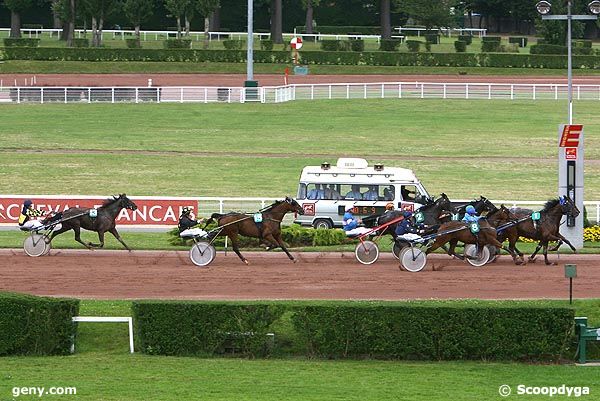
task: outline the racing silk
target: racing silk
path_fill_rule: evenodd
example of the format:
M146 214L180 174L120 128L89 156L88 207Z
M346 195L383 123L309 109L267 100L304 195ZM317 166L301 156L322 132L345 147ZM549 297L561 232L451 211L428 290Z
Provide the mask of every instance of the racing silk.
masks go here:
M178 226L180 233L198 224L199 222L190 218L189 216L185 215L180 217L179 221Z
M477 221L481 218L480 216L465 214L464 218L463 216L462 222L466 223L479 222Z
M18 220L18 226L22 226L28 221L32 218L43 216L44 212L39 210L30 208L25 208L24 206Z
M359 192L361 191L351 191L346 194L345 199L362 200L362 194Z
M358 226L358 222L350 212L346 212L343 217L343 230L345 231L349 231L354 229Z

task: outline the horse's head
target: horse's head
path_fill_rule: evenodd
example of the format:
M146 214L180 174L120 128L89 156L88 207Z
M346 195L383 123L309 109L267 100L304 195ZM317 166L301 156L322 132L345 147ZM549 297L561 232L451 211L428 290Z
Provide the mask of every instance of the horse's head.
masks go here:
M137 210L137 205L124 194L120 194L116 199L118 202L120 207L123 208L131 210Z
M294 199L290 197L286 197L282 203L288 206L288 211L298 213L299 215L303 215L304 214L304 210L300 204Z
M565 196L559 197L559 203L561 207L562 211L562 213L570 217L577 217L580 213L579 209L577 207L573 201L568 195L563 195Z
M490 200L483 196L480 196L480 199L476 201L474 206L478 213L487 212L488 214L497 211L498 209Z

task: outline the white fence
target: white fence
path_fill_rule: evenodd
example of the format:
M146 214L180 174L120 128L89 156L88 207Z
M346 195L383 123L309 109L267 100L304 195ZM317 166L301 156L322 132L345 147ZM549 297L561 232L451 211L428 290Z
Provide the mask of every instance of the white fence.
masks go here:
M487 29L465 28L439 28L438 31L439 31L448 37L450 37L453 32L459 35L469 34L470 35L476 35L481 38L487 35ZM400 34L410 32L408 33L415 32L419 38L422 32L427 33L429 29L422 27L424 28L408 27L397 27L393 29L398 31Z
M129 102L137 103L148 102L186 102L207 103L212 102L241 103L248 102L277 103L298 100L341 99L443 99L516 100L562 100L568 97L567 84L521 84L499 83L457 83L413 82L375 83L296 84L284 86L251 88L235 87L62 87L13 86L5 87L0 80L0 102L14 103L87 103L106 102L110 103ZM574 100L600 100L600 85L573 85Z

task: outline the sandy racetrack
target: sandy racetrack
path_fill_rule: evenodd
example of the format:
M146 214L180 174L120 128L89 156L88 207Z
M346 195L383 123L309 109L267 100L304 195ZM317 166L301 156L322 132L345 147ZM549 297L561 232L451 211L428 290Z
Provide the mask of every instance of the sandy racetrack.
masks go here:
M378 299L382 300L476 298L485 299L568 298L568 279L564 278L564 263L577 263L578 273L574 286L575 296L579 298L600 298L600 256L594 255L552 255L551 260L558 261L557 266L545 266L542 261L522 267L513 265L510 257L504 256L496 263L478 269L444 255L432 255L424 272L416 273L400 271L397 262L388 253L372 266L361 266L351 253L297 253L299 263L293 264L281 253L245 253L252 265L244 266L232 252L218 254L210 268L196 268L191 263L186 252L162 251L79 251L53 250L49 256L37 258L26 257L22 250L0 250L0 289L42 295L105 299L157 298L170 299Z

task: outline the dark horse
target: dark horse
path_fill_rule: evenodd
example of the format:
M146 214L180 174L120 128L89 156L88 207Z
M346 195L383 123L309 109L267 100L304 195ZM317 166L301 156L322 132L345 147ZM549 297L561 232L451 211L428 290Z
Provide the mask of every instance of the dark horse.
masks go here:
M221 229L218 235L225 235L231 239L233 250L244 263L248 264L248 262L241 254L239 250L237 236L241 235L249 237L261 238L271 248L281 247L291 261L297 262L287 249L281 237L281 223L285 215L289 212L304 214L303 208L292 198L286 197L284 200L276 202L262 210L262 229L260 230L254 221L253 216L236 212L232 212L225 214L214 213L206 223L206 226L215 219Z
M61 223L62 227L51 234L50 241L56 236L72 229L75 233L75 240L89 249L96 248L102 248L104 245L104 233L108 231L128 250L131 251L121 238L115 227L115 220L122 209L136 210L138 206L124 194L120 194L106 200L96 211L96 217L92 217L94 208L69 208L60 214ZM80 233L81 228L91 231L97 231L100 243L94 244L90 242L85 243L81 240ZM56 219L57 215L51 219Z
M518 219L510 212L510 210L503 205L499 209L489 212L486 217L489 223L494 227L496 227L498 242L503 242L507 239L509 239L509 244L508 248L510 253L513 258L513 262L517 265L525 264L524 255L516 246L516 242L519 236L518 235L516 225L508 225ZM496 255L499 255L499 250L496 248Z
M441 223L448 220L453 212L450 200L443 192L438 199L428 198L425 204L416 211L414 215L421 213L421 219L418 223L430 228L434 229ZM402 216L404 212L401 210L391 210L386 212L377 218L377 222L376 224L380 226ZM395 232L397 223L387 227L382 234L391 234L395 240L397 236Z
M455 207L456 215L456 220L461 220L465 214L465 210L467 206L472 205L475 209L478 215L480 215L485 212L490 213L494 212L498 210L496 206L484 196L480 196L480 198L472 201L466 204Z
M529 258L529 262L534 262L538 252L543 248L544 260L547 265L552 264L548 259L548 243L551 241L558 241L558 245L550 250L555 252L561 246L563 242L567 244L573 252L577 252L574 246L559 232L561 219L563 215L575 217L579 215L580 211L571 199L565 195L565 196L547 201L544 207L540 212L540 220L535 222L530 218L516 225L516 230L508 231L501 237L509 239L510 247L514 247L519 236L539 241L534 253ZM526 209L514 208L510 210L512 220L524 218L532 215L532 210Z

